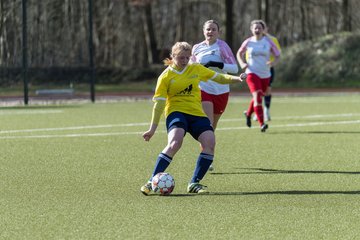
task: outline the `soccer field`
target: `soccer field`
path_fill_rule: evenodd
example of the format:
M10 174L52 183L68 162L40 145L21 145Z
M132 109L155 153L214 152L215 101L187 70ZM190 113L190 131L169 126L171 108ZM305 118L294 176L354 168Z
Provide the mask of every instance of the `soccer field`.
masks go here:
M192 195L186 193L187 184L191 177L199 151L199 144L187 134L182 148L176 156L167 171L174 176L176 184L173 194L166 197L156 195L144 196L138 191L151 174L157 156L166 144L166 133L163 121L150 142L144 142L140 134L148 128L152 107L150 100L107 103L17 107L0 107L0 145L1 149L0 168L0 239L240 239L358 239L360 234L360 121L360 95L355 94L286 97L274 96L271 110L272 120L266 133L261 133L256 121L252 129L247 128L242 113L248 106L249 97L231 97L228 107L219 123L216 134L217 142L214 164L216 170L208 173L202 182L209 187L210 195Z

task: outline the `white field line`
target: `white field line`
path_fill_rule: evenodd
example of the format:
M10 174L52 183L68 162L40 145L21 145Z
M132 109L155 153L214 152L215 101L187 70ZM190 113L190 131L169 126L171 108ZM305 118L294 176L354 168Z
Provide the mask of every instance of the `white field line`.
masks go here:
M301 123L286 124L278 125L271 125L270 128L278 128L297 127L316 126L335 125L357 124L359 124L360 122L360 120L352 120L350 121L343 121L325 122L319 122ZM228 128L217 128L216 131L221 131L235 130L248 129L248 127L230 127Z
M150 124L148 123L129 123L125 124L111 124L101 125L79 126L68 127L50 128L39 128L31 129L9 130L5 130L1 131L0 129L0 134L19 133L24 133L37 132L60 131L74 130L95 129L105 128L126 127L147 126ZM345 117L349 117L360 116L360 113L348 113L346 114L336 114L318 115L298 116L278 117L272 118L275 119L307 119L324 118ZM237 119L221 119L221 121L226 122L235 122L239 121L240 123L241 119L239 118L235 118Z
M8 130L0 131L0 134L13 133L32 132L37 132L56 131L76 130L91 129L108 128L121 127L125 127L142 126L149 125L149 123L131 123L127 124L113 124L101 125L81 126L68 127L58 128L41 128L33 129L13 130Z
M310 119L329 118L346 117L353 117L360 116L360 113L348 113L344 114L335 114L317 115L297 116L291 116L275 117L270 118L272 119ZM240 119L221 119L221 121L227 122L238 121Z
M63 113L63 110L17 110L11 111L13 110L1 111L0 109L0 114L1 116L8 115L23 115L40 114L44 114L59 113Z
M135 131L137 132L123 132L101 133L91 133L77 134L43 135L39 135L17 136L4 136L0 137L0 139L31 139L38 138L36 139L43 138L64 138L87 137L100 137L109 136L132 135L139 135L139 136L144 132ZM349 121L344 121L322 122L300 123L289 124L277 125L271 125L271 128L277 128L298 127L315 126L336 125L359 124L360 120L353 120ZM249 129L246 127L227 127L225 128L218 128L217 131L223 131L238 130ZM160 133L164 133L167 131L161 131L161 130L157 132Z

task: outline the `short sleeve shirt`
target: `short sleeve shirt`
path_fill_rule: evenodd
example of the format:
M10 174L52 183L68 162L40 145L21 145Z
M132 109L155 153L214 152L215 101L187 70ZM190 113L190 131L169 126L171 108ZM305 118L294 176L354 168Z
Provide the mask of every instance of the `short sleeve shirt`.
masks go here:
M188 64L182 71L178 71L174 68L170 66L167 67L157 80L157 84L153 100L166 100L165 112L165 116L167 116L171 113L177 111L196 116L207 116L203 111L201 103L201 92L199 86L200 81L207 81L215 78L219 74L199 64Z
M192 50L192 54L193 58L192 61L200 63L204 65L205 64L210 61L221 62L231 64L236 64L236 61L232 51L225 41L217 39L215 43L211 45L209 45L204 41L195 45ZM230 91L230 88L228 84L220 84L213 81L206 82L200 82L200 88L204 91L211 94L217 95L225 93ZM214 71L222 73L227 73L221 69L213 67L209 67Z
M261 78L267 78L271 76L270 67L266 64L270 59L270 55L273 54L278 57L281 54L275 44L267 37L263 37L262 39L258 40L254 37L250 37L244 41L239 50L240 53L247 53L248 57L247 62L248 66L245 72L248 74L253 73L257 75Z

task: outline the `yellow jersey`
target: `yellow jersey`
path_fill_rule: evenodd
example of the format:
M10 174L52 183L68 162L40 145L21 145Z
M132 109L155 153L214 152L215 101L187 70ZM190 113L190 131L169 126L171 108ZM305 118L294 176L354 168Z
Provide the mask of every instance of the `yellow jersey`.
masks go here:
M186 66L183 70L179 71L169 65L158 78L155 93L153 97L153 101L162 100L166 100L165 111L165 118L171 113L176 111L196 116L206 116L202 108L201 101L201 91L199 87L199 82L201 81L214 80L219 74L199 64L195 63Z
M275 44L279 51L280 52L281 52L281 48L279 42L277 38L269 34L266 35L269 37L270 37L271 41ZM272 63L275 59L274 55L272 53L270 56L270 60Z

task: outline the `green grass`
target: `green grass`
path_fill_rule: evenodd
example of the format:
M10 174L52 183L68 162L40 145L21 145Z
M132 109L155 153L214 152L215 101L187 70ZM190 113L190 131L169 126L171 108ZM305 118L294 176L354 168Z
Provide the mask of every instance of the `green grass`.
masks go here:
M218 126L215 171L206 176L203 183L209 186L211 193L205 196L190 195L186 193L187 183L191 177L199 149L199 144L187 134L183 146L168 169L175 179L176 185L173 195L162 197L157 195L143 196L139 190L151 173L156 157L167 141L163 122L151 142L143 142L141 132L147 130L152 108L150 101L87 104L52 106L0 107L1 128L0 133L1 148L0 169L0 239L354 239L359 236L360 166L360 95L343 95L308 97L274 97L269 131L264 134L259 131L256 121L253 128L247 129L241 113L247 106L249 98L232 97L227 109Z

